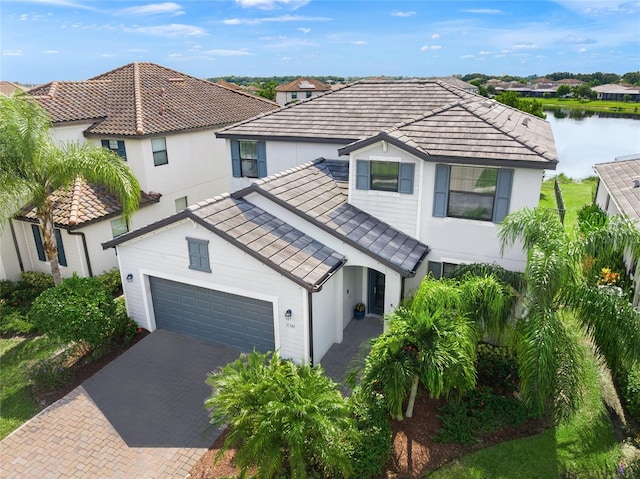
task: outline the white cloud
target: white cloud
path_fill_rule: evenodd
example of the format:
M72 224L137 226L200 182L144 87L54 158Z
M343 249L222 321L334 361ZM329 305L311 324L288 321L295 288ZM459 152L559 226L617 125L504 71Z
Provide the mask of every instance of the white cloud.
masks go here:
M489 55L493 52L487 51L480 51L479 54L482 55Z
M558 43L565 44L591 44L596 43L596 40L594 39L583 37L579 37L572 34L569 35L564 37L559 40Z
M283 57L282 56L281 61L285 61L286 62L291 60L293 58L289 57Z
M179 53L174 53L167 55L171 58L173 58L182 57L183 55Z
M168 38L197 37L206 36L207 32L199 27L181 24L169 24L167 25L160 25L148 27L137 27L125 28L125 31L160 36Z
M22 50L5 50L2 52L2 56L22 56L23 54Z
M522 44L517 44L512 47L515 50L534 49L537 48L537 45L532 43L520 43Z
M392 16L401 17L410 17L416 15L416 12L414 11L395 11L391 13Z
M368 45L368 43L367 42L362 40L358 40L358 41L351 42L355 45Z
M493 15L497 14L501 14L504 12L503 11L496 9L464 9L466 10L461 10L466 13L485 14L489 14Z
M442 47L439 45L425 45L420 48L421 51L433 51L440 50Z
M282 7L288 7L294 10L303 6L307 4L311 0L235 0L235 2L243 8L256 8L266 10L270 10Z
M40 53L47 54L57 54L60 52L56 50L45 50Z
M316 47L320 45L308 40L297 38L292 38L281 36L277 38L268 39L273 43L269 43L263 46L274 48L287 48L310 47Z
M252 53L242 49L241 50L223 49L214 49L210 50L206 50L202 53L207 54L219 56L241 56L256 55Z
M474 57L474 55L464 55L459 58L463 59L473 59Z
M103 58L109 58L116 57L117 55L113 53L106 53L99 55Z
M297 30L302 32L306 34L310 32L311 30L310 28L300 27L298 28L297 29Z
M442 36L441 35L437 33L433 33L435 34L432 34L430 38L434 40L438 39Z
M162 14L181 15L185 15L184 9L179 4L172 2L160 3L150 4L126 8L117 11L116 14L121 15L128 15L141 16Z
M583 48L585 47L581 48L577 51L580 53L584 53L588 51L587 48Z
M146 53L150 51L148 49L140 48L133 48L125 50L125 52L130 53Z
M330 21L332 18L322 17L310 17L286 14L281 16L257 18L250 18L244 19L236 18L223 20L222 23L229 25L255 25L267 22L283 23L288 22L305 22L326 21Z
M43 4L52 6L63 7L67 7L77 9L82 9L86 10L97 11L98 9L79 2L68 0L25 0L21 3L30 3Z

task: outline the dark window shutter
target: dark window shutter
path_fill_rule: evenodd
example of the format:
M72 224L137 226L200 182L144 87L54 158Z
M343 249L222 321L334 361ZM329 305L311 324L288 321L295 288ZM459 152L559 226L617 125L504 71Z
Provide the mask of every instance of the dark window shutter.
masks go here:
M499 169L498 174L493 219L494 222L502 222L509 212L510 202L510 198L512 187L513 175L514 171L510 169Z
M448 165L437 164L436 169L434 195L433 216L438 217L445 217L447 212L450 168Z
M101 143L102 147L109 149L109 140L101 140Z
M43 245L43 242L39 226L36 224L31 225L38 256L40 261L46 261L46 257Z
M242 175L241 171L240 150L239 141L235 140L230 140L231 149L232 167L232 171L233 177L241 177Z
M126 157L125 142L121 140L118 140L118 155L126 161Z
M356 160L356 189L366 190L370 190L370 162L365 160Z
M59 229L55 229L55 234L57 249L58 257L58 261L60 266L67 266L67 262L62 239L61 230Z
M428 273L432 273L432 274L435 279L439 279L441 278L442 270L442 263L440 262L428 261Z
M398 192L408 194L413 194L414 178L414 170L415 165L412 163L401 163L400 166Z
M262 178L267 176L266 149L266 145L264 141L257 141L257 148L258 158L257 162L258 170L258 178Z

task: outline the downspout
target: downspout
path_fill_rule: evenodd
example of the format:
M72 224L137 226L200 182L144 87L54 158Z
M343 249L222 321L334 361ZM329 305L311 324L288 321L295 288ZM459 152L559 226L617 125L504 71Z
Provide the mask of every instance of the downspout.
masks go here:
M403 275L401 278L401 284L400 299L401 303L404 298L405 288L405 281L406 279Z
M8 223L9 222L13 243L14 243L14 247L16 251L17 257L19 263L20 271L23 272L25 271L22 259L21 254L17 240L17 238L13 224L13 220L9 219Z
M66 229L68 234L74 236L81 236L82 240L85 256L89 277L93 277L93 275L89 253L85 234L82 232L75 232L70 229Z
M308 291L308 306L309 328L309 344L310 366L313 367L314 365L313 341L313 324L312 301L312 292Z

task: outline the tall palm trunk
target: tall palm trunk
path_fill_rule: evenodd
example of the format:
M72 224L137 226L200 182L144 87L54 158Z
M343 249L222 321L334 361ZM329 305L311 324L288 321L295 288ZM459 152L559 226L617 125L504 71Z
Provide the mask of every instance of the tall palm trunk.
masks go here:
M419 384L419 376L416 374L414 377L412 384L407 407L405 414L406 418L411 418L413 414L413 411L418 388Z
M53 217L53 206L50 199L47 197L45 208L42 210L38 210L38 216L43 235L43 245L47 258L50 263L51 271L55 285L61 284L62 280L58 258L58 254L57 245L55 237L55 229Z

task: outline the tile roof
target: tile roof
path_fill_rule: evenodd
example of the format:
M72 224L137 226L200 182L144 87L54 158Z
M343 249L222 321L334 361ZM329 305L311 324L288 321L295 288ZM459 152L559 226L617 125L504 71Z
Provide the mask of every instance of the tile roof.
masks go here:
M344 144L373 135L403 122L409 121L426 112L475 96L440 80L408 80L402 81L380 80L362 80L297 103L226 128L217 132L216 136L224 138L236 138L243 137L329 140Z
M632 159L597 164L593 167L622 215L627 215L633 219L640 220L640 187L635 187L634 180L640 181L640 153Z
M449 158L453 161L467 158L471 160L554 169L558 161L552 130L547 122L539 118L483 97L472 97L432 111L385 131L387 137L396 139L401 144L407 145L413 153L426 159L433 157L438 160ZM380 134L339 149L340 154L347 154L367 144L380 139Z
M276 91L285 92L312 91L327 91L331 90L331 86L321 81L311 78L305 78L301 77L286 84L277 86L275 89Z
M24 92L28 90L28 88L22 85L13 83L8 81L0 81L0 94L6 96L11 96L17 91Z
M119 215L122 211L121 204L116 196L103 187L86 183L83 179L77 178L68 190L56 190L49 197L53 204L54 210L54 224L61 227L74 228L85 226L91 223ZM140 208L158 202L162 196L158 193L143 193L140 200ZM21 219L37 221L36 208L30 205L22 209L17 217Z
M125 136L159 134L201 128L221 127L280 108L276 103L200 79L151 63L131 63L85 81L73 82L54 82L32 89L28 92L49 112L55 122L96 120L95 124L87 129L86 134L98 136L110 135Z
M181 212L114 239L103 244L103 248L109 248L167 225L189 218L238 247L248 254L312 292L320 290L325 281L346 262L345 257L253 204L241 198L232 198L227 194L210 199L189 207Z
M251 192L256 192L265 196L343 241L387 265L404 276L413 276L418 266L429 251L428 246L372 216L347 202L347 191L339 184L344 174L338 172L338 182L331 172L337 170L338 160L319 159L314 161L259 180L249 187L232 195L239 198ZM340 161L344 164L348 169L348 162Z
M627 84L606 84L604 85L600 85L590 88L594 91L600 93L621 94L625 94L627 93L632 94L636 94L640 93L640 87Z

